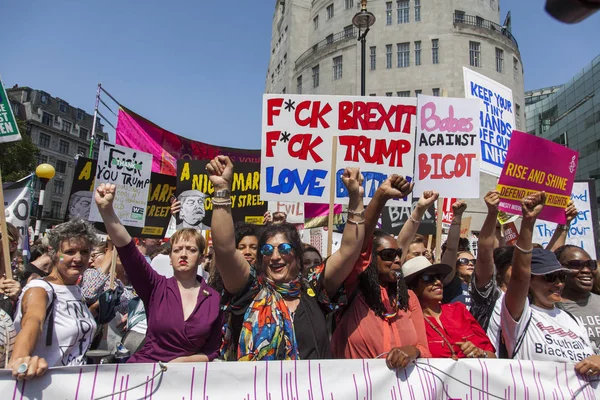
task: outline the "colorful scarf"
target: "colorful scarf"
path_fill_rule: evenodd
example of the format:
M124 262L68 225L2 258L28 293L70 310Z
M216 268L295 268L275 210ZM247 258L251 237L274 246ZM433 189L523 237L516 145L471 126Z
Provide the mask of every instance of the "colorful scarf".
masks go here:
M239 340L237 353L239 361L276 360L280 359L289 360L295 360L300 359L291 315L283 297L299 297L302 289L302 281L300 276L296 279L288 283L276 283L267 278L259 277L258 282L260 289L245 314Z

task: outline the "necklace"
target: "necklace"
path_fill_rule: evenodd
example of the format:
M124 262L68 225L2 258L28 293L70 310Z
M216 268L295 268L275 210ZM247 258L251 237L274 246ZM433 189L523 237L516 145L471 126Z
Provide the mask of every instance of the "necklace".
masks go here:
M389 322L390 321L397 316L399 308L399 290L400 292L399 278L396 282L396 296L394 300L393 298L394 306L394 311L390 313L387 313L382 316L382 319Z

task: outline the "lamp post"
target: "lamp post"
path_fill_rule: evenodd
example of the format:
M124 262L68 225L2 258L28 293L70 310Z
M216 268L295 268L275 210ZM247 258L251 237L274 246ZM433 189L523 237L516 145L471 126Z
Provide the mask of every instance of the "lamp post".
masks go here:
M361 0L361 11L354 16L352 20L353 25L359 29L359 35L358 39L361 43L361 96L365 96L366 88L366 36L369 31L371 26L375 23L376 19L374 15L367 11L367 0Z
M35 228L34 239L38 238L40 233L41 223L44 201L44 197L46 186L49 180L55 176L55 170L53 166L49 164L41 164L37 167L35 172L41 183L40 194L37 209L36 221Z

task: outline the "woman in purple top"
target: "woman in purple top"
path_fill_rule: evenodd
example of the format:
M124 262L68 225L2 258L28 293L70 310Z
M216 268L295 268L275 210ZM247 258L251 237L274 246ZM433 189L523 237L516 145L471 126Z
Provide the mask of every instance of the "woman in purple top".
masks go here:
M115 213L113 208L116 186L111 184L102 184L96 189L95 200L107 230L115 246L132 285L143 302L146 310L148 325L146 340L142 348L131 357L128 362L201 362L212 361L217 355L221 342L222 314L220 310L220 295L207 285L206 281L197 273L205 246L205 242L200 232L190 228L178 230L171 238L172 248L170 256L175 275L168 279L154 271L139 250Z

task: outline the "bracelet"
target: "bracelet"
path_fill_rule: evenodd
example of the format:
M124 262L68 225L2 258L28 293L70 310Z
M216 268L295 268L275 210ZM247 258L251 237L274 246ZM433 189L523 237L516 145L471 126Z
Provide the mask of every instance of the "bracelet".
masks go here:
M557 224L557 229L567 232L569 231L570 226L568 225L559 224L558 226Z
M421 221L418 221L411 216L413 215L409 215L409 219L408 217L409 221L411 221L413 223L418 225L418 223L419 225Z
M531 249L527 250L523 249L520 247L515 243L514 245L516 249L520 251L521 253L526 254L531 254L533 251L533 246Z
M364 218L365 213L365 209L364 209L360 212L359 212L352 210L348 209L347 212L347 214L355 216L359 216Z
M220 204L228 202L231 202L231 198L229 197L225 198L213 198L212 201L213 204Z
M365 219L364 219L357 221L352 220L348 219L347 220L346 222L352 224L356 225L360 225L365 223Z
M231 200L221 201L215 202L213 198L212 205L213 203L213 207L227 207L232 205L232 201Z

